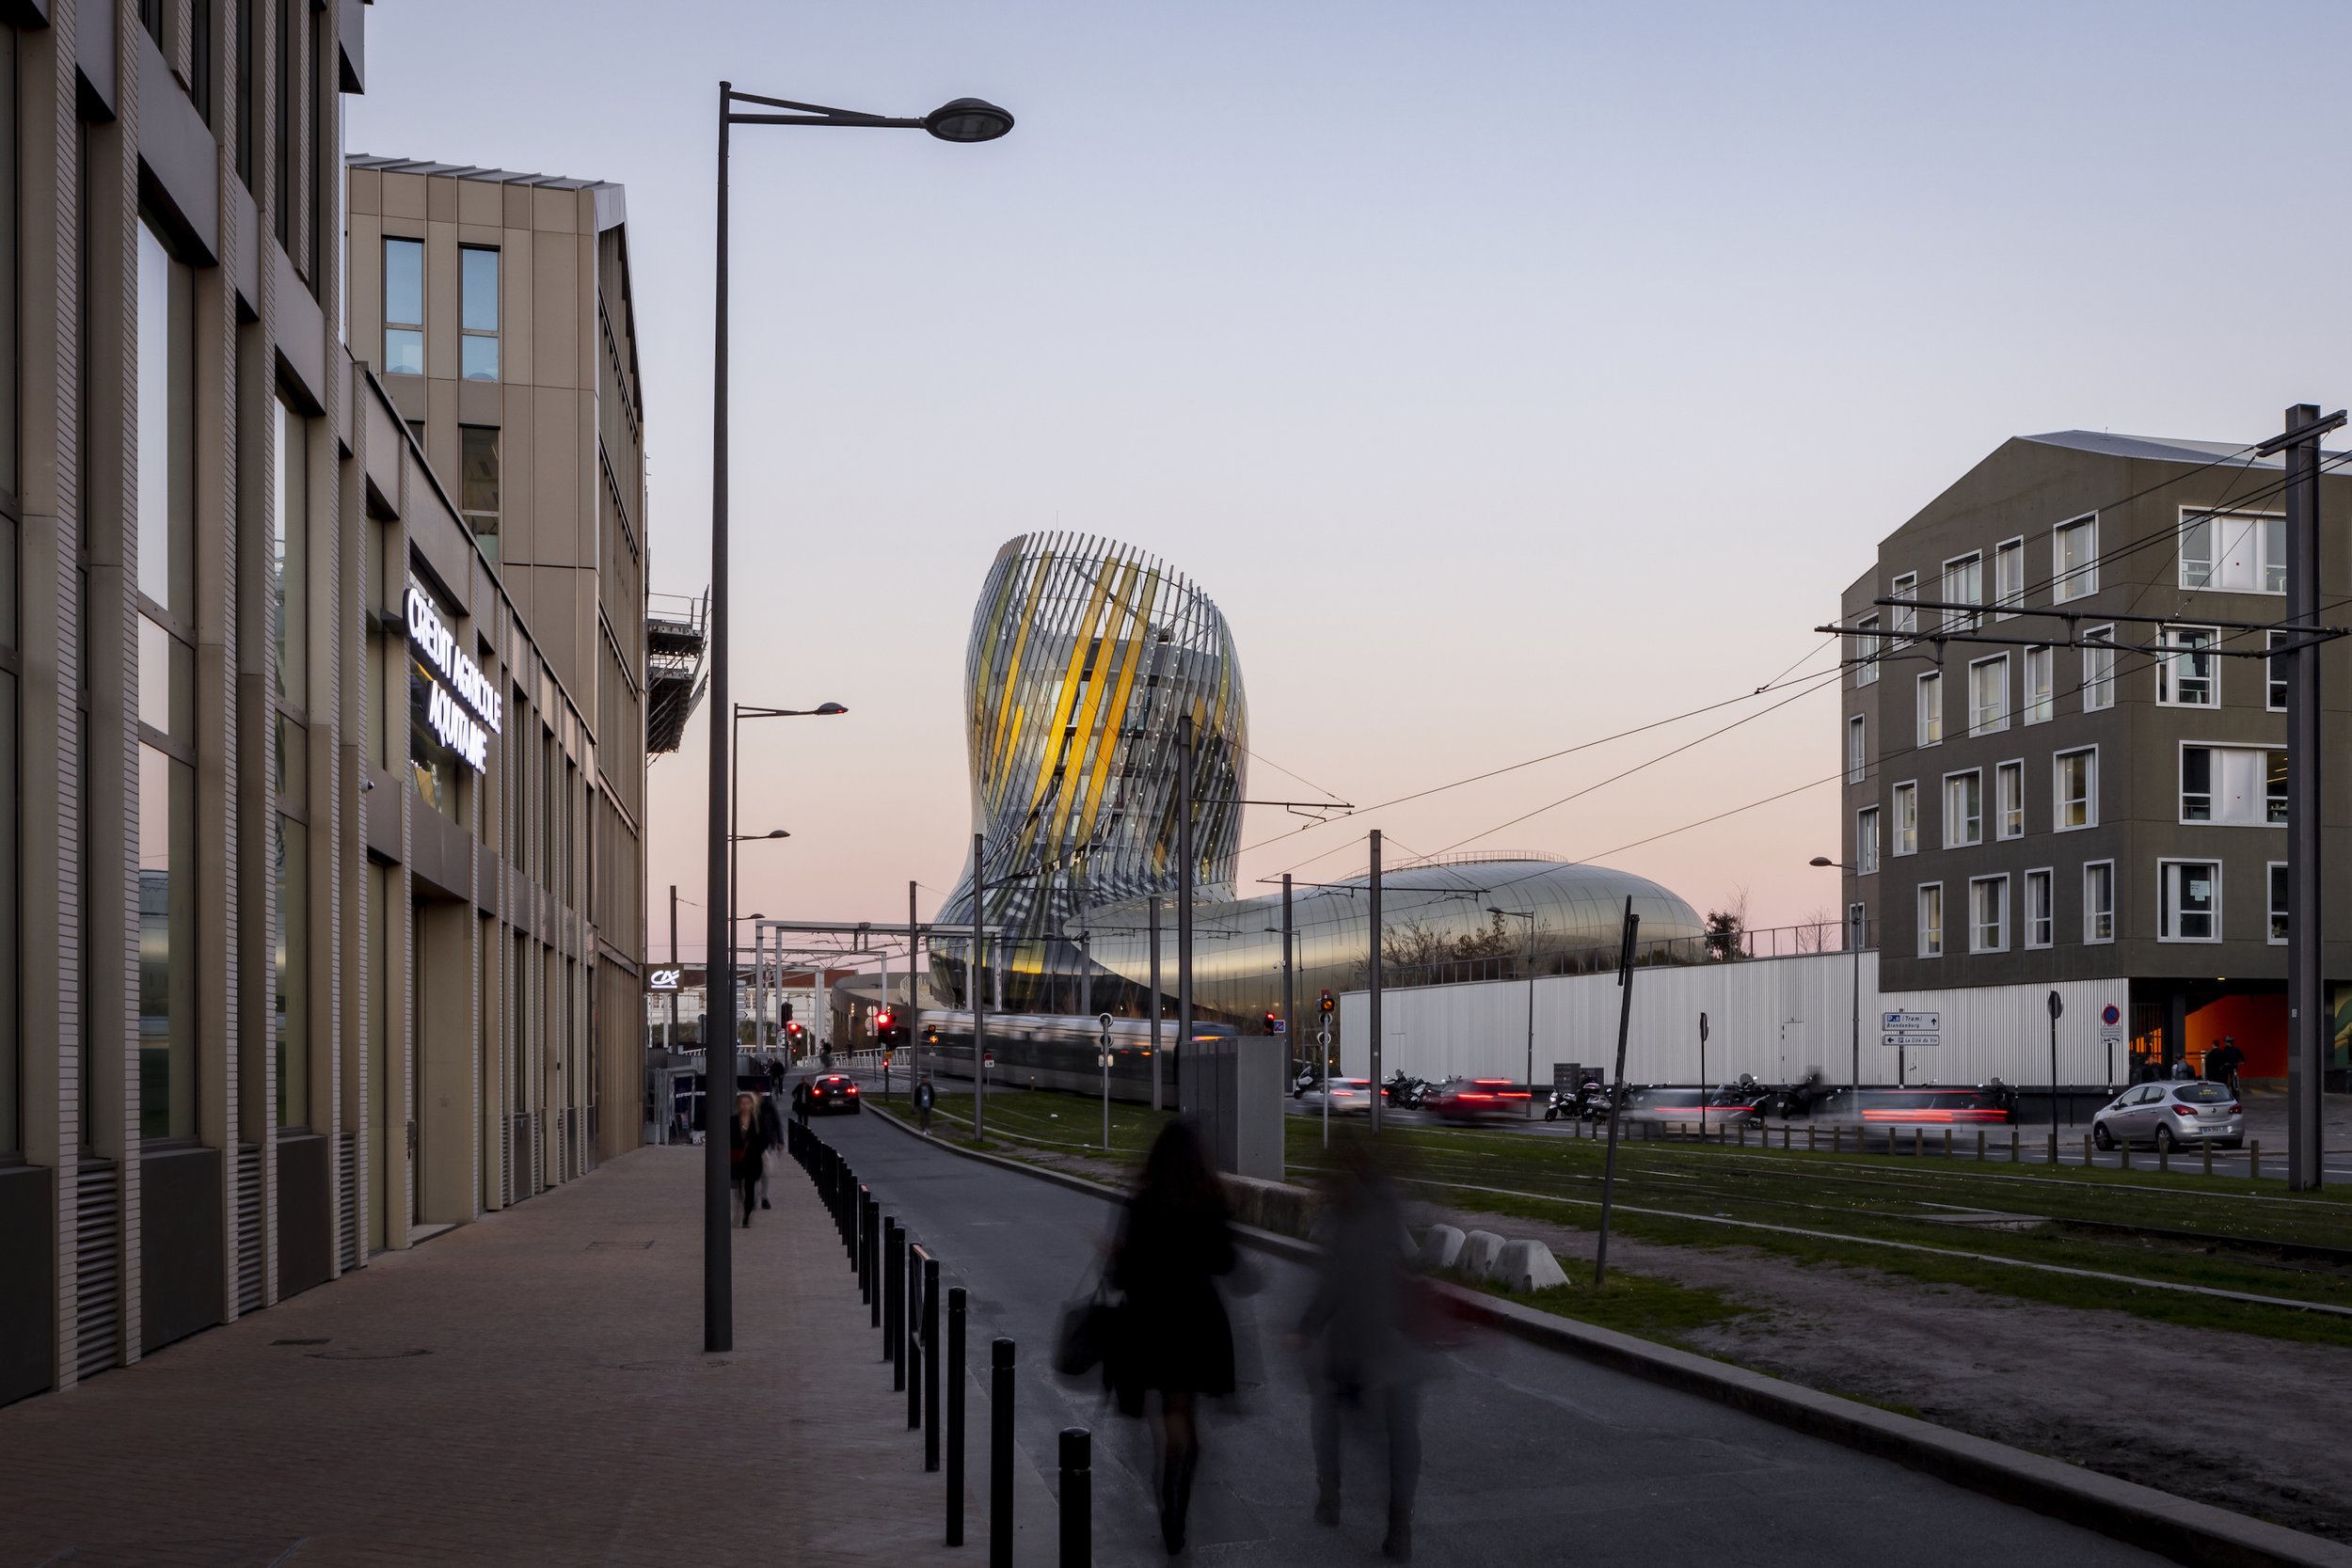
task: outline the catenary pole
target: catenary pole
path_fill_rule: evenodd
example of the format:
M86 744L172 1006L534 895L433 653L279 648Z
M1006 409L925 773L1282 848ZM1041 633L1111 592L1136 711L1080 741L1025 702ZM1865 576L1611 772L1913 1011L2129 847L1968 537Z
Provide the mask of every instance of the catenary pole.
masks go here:
M980 981L980 965L986 936L984 907L985 885L984 834L974 833L973 913L972 948L967 972L967 987L973 1019L974 1114L974 1138L980 1141L984 1137L985 1066L985 1002Z
M1162 1110L1162 1078L1163 1070L1161 1032L1163 1003L1160 935L1161 927L1161 897L1155 895L1148 900L1150 987L1152 1109Z
M2297 404L2284 409L2283 456L2287 483L2287 617L2296 641L2288 659L2287 767L2288 985L2288 1184L2291 1191L2317 1190L2323 1182L2321 1090L2333 1022L2325 1005L2322 894L2321 647L2313 638L2320 613L2318 481L2321 434L2328 427L2316 404Z
M1178 1109L1184 1109L1184 1061L1194 1034L1193 960L1195 730L1190 713L1180 717L1178 847L1179 856L1178 919L1178 1026L1174 1053Z
M1293 1077L1296 1075L1299 1035L1295 1022L1293 901L1291 873L1284 872L1281 880L1282 948L1282 975L1281 1016Z
M1384 1095L1382 1067L1382 948L1381 870L1382 831L1375 829L1370 831L1368 892L1369 920L1368 985L1368 1027L1367 1032L1370 1093L1369 1111L1372 1131L1376 1134L1383 1126Z
M1626 1101L1625 1077L1633 977L1633 962L1639 921L1629 894L1625 907L1617 978L1621 989L1621 1014L1613 1074L1610 1088L1612 1108L1604 1171L1603 1194L1597 1243L1595 1289L1604 1286L1611 1215L1613 1211L1614 1170Z
M710 1024L705 1040L704 1320L706 1353L732 1349L731 1230L729 1221L729 1149L718 1106L721 1086L734 1084L735 994L727 859L731 687L728 653L729 610L728 487L728 303L729 258L728 154L731 82L720 83L716 188L716 265L715 270L709 635L712 654L708 711L711 752L707 791L706 1013Z
M908 1087L911 1104L914 1091L920 1080L921 1046L919 1009L919 928L917 919L917 883L912 879L908 884L908 974L909 998L904 1017L904 1037L908 1042L910 1055Z

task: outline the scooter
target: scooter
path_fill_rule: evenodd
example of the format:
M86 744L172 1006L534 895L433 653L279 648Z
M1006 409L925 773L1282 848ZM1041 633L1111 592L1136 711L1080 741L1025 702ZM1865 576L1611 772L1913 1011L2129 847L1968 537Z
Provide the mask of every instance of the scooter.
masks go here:
M1388 1103L1394 1108L1411 1109L1420 1107L1429 1085L1425 1081L1408 1075L1400 1069L1382 1087Z
M1294 1080L1293 1093L1294 1099L1302 1098L1308 1092L1319 1086L1322 1081L1321 1073L1311 1064L1302 1068Z

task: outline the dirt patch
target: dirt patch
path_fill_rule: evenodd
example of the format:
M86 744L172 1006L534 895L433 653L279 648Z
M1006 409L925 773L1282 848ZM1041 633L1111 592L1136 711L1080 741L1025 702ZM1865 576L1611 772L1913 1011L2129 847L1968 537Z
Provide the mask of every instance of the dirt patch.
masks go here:
M2119 1311L2061 1308L1843 1265L1803 1264L1747 1248L1689 1248L1612 1236L1612 1263L1723 1293L1757 1310L1687 1336L1690 1347L1821 1390L1870 1401L1944 1425L2330 1539L2352 1542L2352 1502L2342 1487L2343 1411L2352 1407L2352 1350L2159 1324ZM1592 1258L1594 1233L1431 1206L1428 1220L1543 1240L1564 1259Z

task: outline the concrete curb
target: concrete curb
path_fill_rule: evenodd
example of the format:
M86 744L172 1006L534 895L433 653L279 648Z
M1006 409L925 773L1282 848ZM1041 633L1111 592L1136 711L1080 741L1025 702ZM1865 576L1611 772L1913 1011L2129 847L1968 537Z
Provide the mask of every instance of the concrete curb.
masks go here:
M1731 1407L2051 1516L2197 1568L2352 1568L2352 1547L2004 1445L1631 1336L1542 1311L1457 1286L1438 1282L1434 1286L1468 1318L1520 1338ZM1117 1202L1126 1195L1107 1184L930 1139L951 1153ZM1236 1235L1252 1246L1300 1261L1312 1261L1320 1252L1312 1243L1252 1227L1236 1226ZM913 1137L923 1135L894 1115L866 1107Z

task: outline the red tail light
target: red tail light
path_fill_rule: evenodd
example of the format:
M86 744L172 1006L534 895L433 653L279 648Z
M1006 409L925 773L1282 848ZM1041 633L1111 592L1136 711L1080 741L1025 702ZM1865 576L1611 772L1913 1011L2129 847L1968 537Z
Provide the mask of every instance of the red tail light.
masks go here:
M2194 1117L2197 1114L2197 1108L2187 1103L2175 1103L2172 1107L2173 1113L2185 1117Z
M853 1096L859 1093L859 1089L856 1085L852 1085L848 1086L845 1092L850 1095Z
M2233 1115L2237 1115L2242 1114L2242 1108L2240 1103L2233 1101L2228 1108L2228 1114Z

